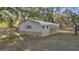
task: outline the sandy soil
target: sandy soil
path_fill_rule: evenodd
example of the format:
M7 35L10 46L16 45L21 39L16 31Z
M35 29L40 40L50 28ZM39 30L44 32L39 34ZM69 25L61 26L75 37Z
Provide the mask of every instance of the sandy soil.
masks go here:
M79 51L79 33L76 37L74 34L74 33L69 32L65 33L67 32L61 32L63 33L54 34L56 35L51 35L47 37L42 38L38 37L34 37L26 35L21 36L19 37L13 36L12 39L8 40L10 38L8 37L4 39L3 40L5 41L1 41L0 46L0 51Z

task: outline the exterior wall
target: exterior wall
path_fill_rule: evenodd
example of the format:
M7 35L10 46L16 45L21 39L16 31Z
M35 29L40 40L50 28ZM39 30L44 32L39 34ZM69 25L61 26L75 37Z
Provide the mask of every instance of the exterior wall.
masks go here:
M33 22L29 20L26 21L19 25L19 31L30 35L33 35L36 36L34 35L39 36L42 34L41 31L41 27L39 23ZM31 29L27 29L25 28L29 25L33 26L32 27Z
M26 31L22 31L19 33L31 35L35 37L42 37L42 33L40 32L30 32Z
M43 37L53 34L58 33L59 29L59 26L58 25L41 25L38 23L28 20L24 22L19 25L19 31L25 34L31 35L34 36L38 36ZM32 27L31 29L27 29L25 28L29 25L33 26ZM44 26L44 28L42 27ZM48 28L46 27L48 26Z
M40 24L27 20L28 21L26 21L19 25L19 31L23 31L34 32L41 32L41 28ZM32 29L27 29L25 28L29 25L33 26L32 27Z
M51 25L50 34L54 34L59 32L59 25L53 25L52 27Z
M50 27L49 25L47 29L47 26L43 26L46 28L42 28L42 37L50 35Z
M44 29L42 29L42 37L50 35L55 34L59 32L59 25L56 24L48 26L48 28L46 28L46 25Z

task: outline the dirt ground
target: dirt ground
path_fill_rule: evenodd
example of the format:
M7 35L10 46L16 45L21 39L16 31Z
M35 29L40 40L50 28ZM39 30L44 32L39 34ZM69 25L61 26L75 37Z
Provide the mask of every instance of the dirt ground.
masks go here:
M76 37L74 34L74 33L69 32L71 33L67 32L63 32L61 33L60 33L48 36L48 37L41 38L39 37L34 37L26 35L24 35L21 37L22 36L18 37L15 36L11 39L13 40L8 41L9 38L8 37L3 40L7 40L4 42L4 41L0 43L0 51L79 51L79 33Z

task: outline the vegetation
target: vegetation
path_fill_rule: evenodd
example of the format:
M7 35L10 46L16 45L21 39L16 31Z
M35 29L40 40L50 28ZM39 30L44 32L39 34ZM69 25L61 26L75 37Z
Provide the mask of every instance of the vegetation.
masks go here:
M29 18L36 20L41 20L49 22L54 22L60 24L60 29L62 29L63 27L64 30L68 27L72 28L71 27L73 28L74 25L76 30L76 22L75 21L77 16L78 18L79 14L79 8L73 7L74 8L70 7L66 8L68 7L64 8L66 7L0 7L0 28L7 28L5 27L14 28L12 27L17 28L18 24L23 21L26 16ZM75 29L75 34L77 34L77 32Z
M77 35L77 24L76 26L77 21L75 21L79 19L79 8L77 7L72 7L74 8L70 7L0 7L0 28L5 28L3 29L10 28L11 30L10 34L11 33L12 35L12 30L15 29L17 30L17 28L20 22L21 24L22 20L23 22L26 16L27 17L34 20L42 20L47 22L51 22L60 24L60 29L63 30L71 30L71 31L75 29L75 35Z
M18 49L25 50L27 47L28 49L26 50L36 50L34 49L39 50L57 50L55 49L60 50L76 50L76 48L73 48L78 45L79 45L79 44L77 44L79 40L78 41L79 36L77 34L77 23L79 23L79 8L77 7L0 7L0 50L13 50L11 49L16 50L20 50ZM24 22L25 17L27 17L34 20L40 20L48 22L56 23L60 25L60 30L68 31L68 33L66 32L67 33L60 33L56 35L47 37L45 38L36 38L26 35L22 35L22 34L18 32L18 28L19 22L20 24L23 20ZM8 32L5 30L9 28L12 31L8 31ZM76 36L72 35L73 31L76 33L74 34L78 36ZM4 34L1 30L1 29L3 30L4 28ZM47 49L42 49L42 47L44 47ZM41 40L41 39L45 39L46 40ZM69 48L68 46L67 44L69 44ZM68 49L64 49L64 47L66 48ZM69 33L70 32L71 30L71 33ZM55 48L58 47L60 48ZM52 46L53 44L53 48ZM79 50L78 48L77 50ZM44 46L45 45L47 46ZM36 47L38 48L35 48Z
M70 19L74 18L71 16L76 16L74 15L78 16L79 11L75 11L79 9L79 8L67 8L53 7L54 8L48 7L49 8L43 7L44 8L40 7L39 8L35 7L27 7L29 8L23 7L1 7L0 10L0 20L1 22L4 21L2 22L6 21L9 25L11 22L15 24L15 23L19 23L22 19L23 21L23 17L24 18L27 16L29 18L38 20L36 19L41 20L52 22L59 22L61 18L61 21L65 21L65 22L68 21L74 21ZM69 18L66 20L65 19L65 18ZM68 25L67 23L66 25ZM62 18L63 18L63 19L62 20Z

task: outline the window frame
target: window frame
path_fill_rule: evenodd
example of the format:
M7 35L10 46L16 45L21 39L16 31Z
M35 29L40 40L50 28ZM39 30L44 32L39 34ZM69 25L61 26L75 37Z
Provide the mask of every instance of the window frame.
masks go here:
M25 29L32 29L32 25L27 25Z

